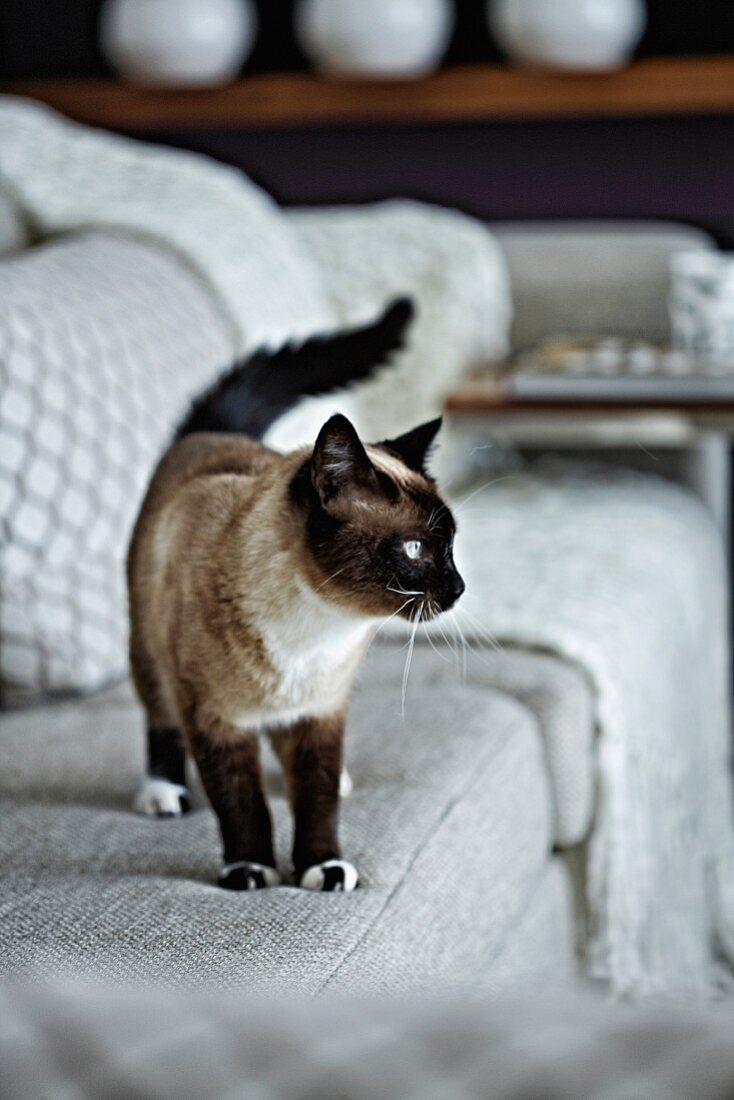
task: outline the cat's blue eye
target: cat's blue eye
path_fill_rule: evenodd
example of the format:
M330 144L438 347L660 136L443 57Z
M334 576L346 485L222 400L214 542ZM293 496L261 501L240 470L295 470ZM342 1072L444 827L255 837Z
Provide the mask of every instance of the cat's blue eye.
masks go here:
M422 542L419 540L409 540L404 543L404 550L407 557L412 560L416 560L420 557L422 550Z

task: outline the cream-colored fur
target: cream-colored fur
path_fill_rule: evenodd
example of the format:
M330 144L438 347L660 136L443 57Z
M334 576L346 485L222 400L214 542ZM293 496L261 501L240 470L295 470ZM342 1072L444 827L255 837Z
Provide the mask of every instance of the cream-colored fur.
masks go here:
M355 669L378 619L330 600L329 577L316 573L286 493L304 455L277 456L244 439L222 442L222 437L193 436L175 447L156 474L138 524L130 554L133 669L149 710L145 684L152 680L161 723L184 728L193 721L222 736L236 735L236 731L265 732L304 717L333 714L343 708Z

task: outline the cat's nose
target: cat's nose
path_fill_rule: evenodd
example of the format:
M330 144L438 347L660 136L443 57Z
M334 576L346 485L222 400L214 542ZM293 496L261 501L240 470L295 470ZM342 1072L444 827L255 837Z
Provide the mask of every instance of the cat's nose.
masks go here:
M442 602L444 610L448 610L460 597L465 591L465 583L458 572L454 572L445 585Z
M452 596L454 601L458 600L465 591L466 587L464 580L457 572L453 578L452 587Z

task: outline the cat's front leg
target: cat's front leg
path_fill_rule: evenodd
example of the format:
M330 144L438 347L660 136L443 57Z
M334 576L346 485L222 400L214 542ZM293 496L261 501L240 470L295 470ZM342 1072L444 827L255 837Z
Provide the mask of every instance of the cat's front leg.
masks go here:
M234 729L224 728L203 733L197 724L187 731L191 750L197 765L204 787L218 820L223 843L223 863L218 880L219 885L229 890L252 890L280 884L281 877L275 866L271 820L265 796L259 756L259 743L256 737Z
M294 836L293 859L296 881L302 888L319 891L353 891L358 884L358 872L352 864L341 858L338 836L338 820L340 779L342 768L344 717L340 714L328 717L304 719L290 727L274 732L270 739L282 764L294 818Z

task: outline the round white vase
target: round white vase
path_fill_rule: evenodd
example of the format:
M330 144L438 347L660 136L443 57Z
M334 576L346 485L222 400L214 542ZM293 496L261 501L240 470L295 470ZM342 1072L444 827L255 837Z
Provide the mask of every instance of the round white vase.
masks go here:
M305 52L319 69L329 74L356 77L417 77L433 70L440 62L448 45L454 25L454 10L452 0L300 0L295 13L295 24L297 36Z
M606 70L618 67L628 60L643 34L646 22L645 0L488 0L487 8L490 31L509 56L520 62L572 70Z
M116 70L128 80L149 85L168 86L214 85L234 79L252 48L257 28L257 16L252 0L105 0L100 17L100 39L104 54Z

